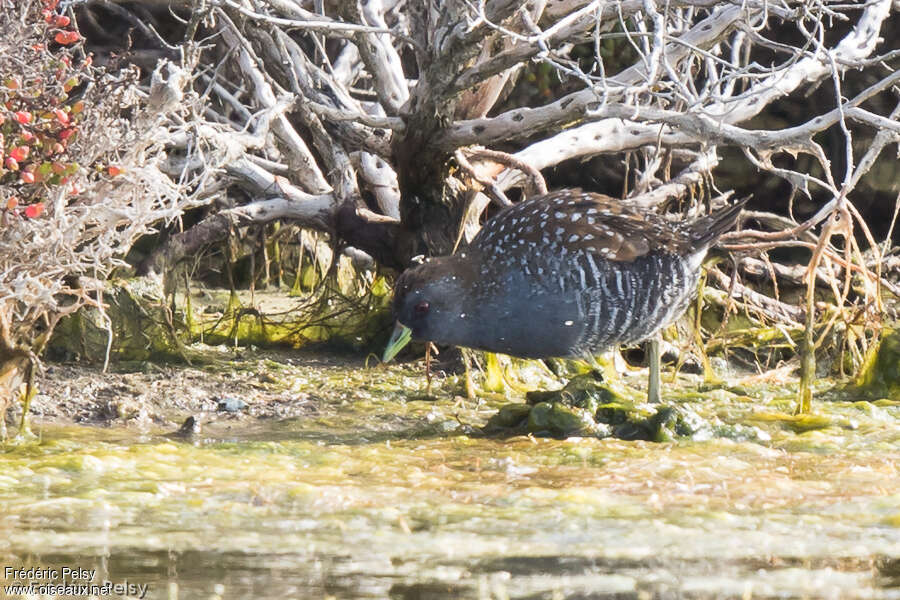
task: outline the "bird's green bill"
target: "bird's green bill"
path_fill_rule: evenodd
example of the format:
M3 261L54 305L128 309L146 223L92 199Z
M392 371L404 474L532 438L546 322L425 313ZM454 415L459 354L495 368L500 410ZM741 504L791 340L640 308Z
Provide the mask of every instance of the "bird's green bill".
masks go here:
M392 360L409 342L412 334L411 329L397 322L393 331L390 339L384 351L382 360L386 363Z

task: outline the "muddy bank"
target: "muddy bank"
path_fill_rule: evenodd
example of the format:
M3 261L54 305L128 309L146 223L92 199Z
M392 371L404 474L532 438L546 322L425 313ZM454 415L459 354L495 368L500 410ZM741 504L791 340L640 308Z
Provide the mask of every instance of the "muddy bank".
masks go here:
M39 391L32 403L32 423L77 424L100 426L125 426L139 430L151 431L180 425L189 415L196 415L212 422L220 417L246 423L253 419L298 417L316 409L316 392L323 382L305 386L281 379L279 373L296 367L299 371L316 370L320 378L326 378L329 367L347 368L348 357L322 353L234 352L223 350L207 357L206 364L188 365L137 362L113 364L105 373L101 367L75 363L45 363L45 374L40 380Z

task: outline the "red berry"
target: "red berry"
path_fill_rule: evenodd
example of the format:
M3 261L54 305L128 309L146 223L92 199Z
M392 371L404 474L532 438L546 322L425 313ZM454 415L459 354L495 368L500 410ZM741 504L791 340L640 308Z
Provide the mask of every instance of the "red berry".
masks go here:
M72 44L80 40L80 33L73 31L60 31L54 36L54 40L58 43L63 45L67 45Z
M12 157L7 157L4 163L7 169L14 171L18 171L19 168L18 161Z
M69 26L70 22L69 17L62 15L57 15L54 20L54 25L61 28Z
M18 205L18 199L15 197L11 197L7 200L6 204L6 208L11 211L15 209Z
M26 142L31 142L34 138L34 134L29 131L23 131L21 135L22 139Z
M25 213L26 217L31 218L37 218L43 213L44 209L44 204L41 202L39 202L34 204L30 205L25 208Z
M63 125L67 125L69 121L69 116L64 110L60 109L55 109L54 113L58 121Z
M20 178L22 182L26 183L31 184L35 182L35 178L34 173L25 171L20 174Z
M61 130L58 135L60 140L66 140L70 137L75 133L75 128L71 127L66 129Z
M18 111L14 113L14 118L21 124L26 124L31 122L32 118L32 114L27 111Z
M27 159L30 152L29 147L25 146L18 146L12 148L9 152L9 156L17 161L23 161Z

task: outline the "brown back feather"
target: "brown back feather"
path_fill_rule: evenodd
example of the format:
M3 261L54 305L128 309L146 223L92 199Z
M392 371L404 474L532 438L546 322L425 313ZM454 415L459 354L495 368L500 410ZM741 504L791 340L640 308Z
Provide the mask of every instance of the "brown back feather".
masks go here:
M638 213L622 202L601 194L589 193L576 189L567 189L529 199L503 211L487 222L472 243L475 248L485 252L555 251L562 244L571 252L585 250L608 260L630 262L656 249L663 249L675 253L690 252L695 243L689 235L655 213Z

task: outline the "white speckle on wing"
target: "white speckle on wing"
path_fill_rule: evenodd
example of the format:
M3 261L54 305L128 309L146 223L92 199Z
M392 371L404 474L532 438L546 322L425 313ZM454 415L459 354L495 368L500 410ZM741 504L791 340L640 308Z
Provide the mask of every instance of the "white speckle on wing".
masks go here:
M572 326L574 323L574 321L570 320L568 320L564 322L565 327L566 326Z

